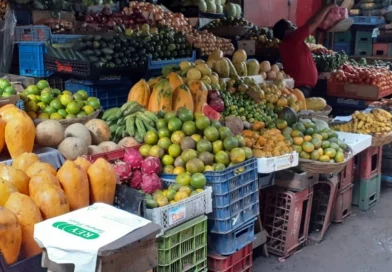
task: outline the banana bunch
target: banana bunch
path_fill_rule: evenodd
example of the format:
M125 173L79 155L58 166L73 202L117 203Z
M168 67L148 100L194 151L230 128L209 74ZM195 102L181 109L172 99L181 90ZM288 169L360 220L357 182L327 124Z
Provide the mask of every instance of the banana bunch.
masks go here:
M352 121L347 123L332 126L332 129L339 131L357 133L364 134L379 135L391 132L392 130L392 121L391 123L392 116L390 113L382 109L376 108L372 109L370 113L366 113L357 111L352 115Z
M135 101L125 103L121 108L114 108L107 110L103 113L102 119L109 125L111 133L111 140L117 143L119 141L124 137L131 136L135 138L135 140L142 144L144 135L148 130L152 130L156 131L155 122L159 119L153 112L148 111Z

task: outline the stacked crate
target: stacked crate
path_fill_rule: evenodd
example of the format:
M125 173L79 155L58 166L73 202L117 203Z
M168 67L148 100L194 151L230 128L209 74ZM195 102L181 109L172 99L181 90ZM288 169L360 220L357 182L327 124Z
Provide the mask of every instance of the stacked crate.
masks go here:
M376 204L380 197L381 181L382 148L383 147L369 147L354 157L355 169L353 193L352 204L358 206L362 210L367 211Z
M351 159L347 164L343 171L339 175L339 180L338 191L336 197L335 203L332 214L332 222L337 223L341 223L347 217L351 214L351 209L352 197L354 177L354 159Z
M352 44L353 36L351 31L348 31L344 32L339 32L335 33L334 40L333 50L337 52L339 52L344 51L347 55L351 55L352 53Z
M208 269L212 271L251 271L252 265L252 243L255 238L255 224L259 211L259 199L257 165L257 160L254 158L223 171L217 172L205 172L209 186L213 188L212 200L213 211L208 217Z
M373 43L372 38L373 30L360 30L355 32L355 50L354 55L359 56L371 56L373 52Z
M382 157L382 167L381 165L382 173L382 184L388 187L392 187L392 144L388 144L383 146Z

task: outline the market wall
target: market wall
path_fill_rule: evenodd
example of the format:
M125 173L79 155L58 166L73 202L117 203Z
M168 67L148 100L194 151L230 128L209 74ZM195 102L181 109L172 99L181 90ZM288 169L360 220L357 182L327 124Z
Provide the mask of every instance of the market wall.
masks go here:
M255 24L259 26L273 26L275 22L282 18L286 18L294 22L299 26L303 25L322 5L322 0L245 0L245 6L244 10L245 14L245 18L249 20Z

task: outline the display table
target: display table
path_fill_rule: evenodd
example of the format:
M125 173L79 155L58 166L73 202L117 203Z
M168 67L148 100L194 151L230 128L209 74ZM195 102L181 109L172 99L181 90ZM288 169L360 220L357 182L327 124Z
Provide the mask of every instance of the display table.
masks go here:
M61 153L56 149L51 148L47 147L39 147L35 146L33 151L31 152L37 154L41 162L45 162L50 164L56 169L60 168L63 164L65 160ZM13 161L8 153L9 152L3 152L0 156L0 162L9 165L11 165Z

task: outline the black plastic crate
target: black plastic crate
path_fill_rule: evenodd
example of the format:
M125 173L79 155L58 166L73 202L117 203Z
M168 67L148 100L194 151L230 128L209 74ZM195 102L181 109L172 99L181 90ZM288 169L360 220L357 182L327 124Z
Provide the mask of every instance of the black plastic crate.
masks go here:
M35 256L25 259L8 266L5 262L3 255L0 254L0 272L46 272L47 270L41 267L41 260L42 254L39 254Z
M261 189L271 186L273 186L275 183L275 172L267 174L258 174L258 188Z
M143 216L143 212L145 209L145 204L144 200L145 198L144 194L132 188L131 188L124 184L120 185L116 184L116 188L114 204L115 207L133 214L140 215L138 216Z

